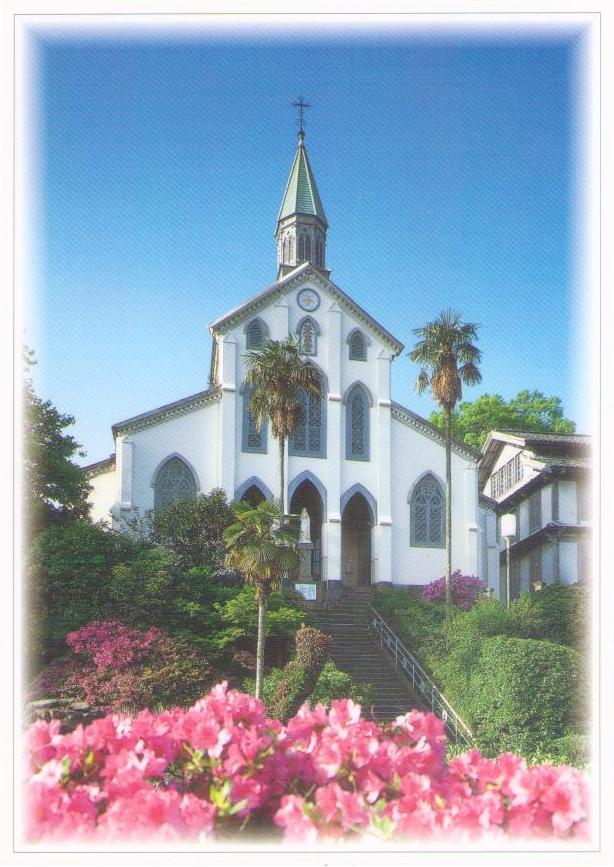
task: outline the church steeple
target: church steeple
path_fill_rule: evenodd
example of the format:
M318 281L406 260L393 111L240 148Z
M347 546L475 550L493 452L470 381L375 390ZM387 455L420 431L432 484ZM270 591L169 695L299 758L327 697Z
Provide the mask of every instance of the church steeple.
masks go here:
M304 144L304 134L301 117L297 148L294 160L286 186L278 216L276 229L278 270L277 277L279 279L306 260L326 273L325 264L326 233L328 226L327 220Z

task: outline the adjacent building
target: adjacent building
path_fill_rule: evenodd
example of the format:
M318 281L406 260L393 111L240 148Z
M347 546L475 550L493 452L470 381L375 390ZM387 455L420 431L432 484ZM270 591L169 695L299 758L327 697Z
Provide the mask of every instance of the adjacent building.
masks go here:
M590 437L574 434L533 433L509 431L491 431L483 447L479 472L483 575L500 599L506 599L506 543L500 532L501 515L513 513L516 517L516 535L510 547L511 598L550 582L572 583L586 581L589 576L591 518L590 509Z

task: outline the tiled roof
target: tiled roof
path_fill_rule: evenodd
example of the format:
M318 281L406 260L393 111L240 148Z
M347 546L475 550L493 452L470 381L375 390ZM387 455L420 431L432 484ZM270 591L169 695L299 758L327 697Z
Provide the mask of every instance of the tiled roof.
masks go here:
M277 222L294 214L303 214L317 216L327 227L327 220L303 141L303 134L299 133L299 142L282 201Z

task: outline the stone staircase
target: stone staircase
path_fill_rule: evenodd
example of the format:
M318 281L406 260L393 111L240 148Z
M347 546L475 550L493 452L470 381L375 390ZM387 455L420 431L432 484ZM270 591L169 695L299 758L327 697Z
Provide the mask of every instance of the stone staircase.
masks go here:
M344 588L341 598L333 603L329 602L323 607L310 609L316 627L334 638L332 657L337 667L348 674L357 682L371 683L373 694L373 715L377 721L389 720L414 708L425 711L429 709L420 696L415 694L405 679L395 671L394 664L368 629L368 609L372 593L371 588ZM369 709L365 708L365 715L369 716Z

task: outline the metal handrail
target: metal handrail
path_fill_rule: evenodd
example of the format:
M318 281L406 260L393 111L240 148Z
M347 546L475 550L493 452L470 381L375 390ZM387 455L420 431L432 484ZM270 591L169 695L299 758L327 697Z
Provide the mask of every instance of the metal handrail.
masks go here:
M474 735L469 727L454 709L413 654L404 645L393 630L374 607L369 605L370 616L368 627L379 634L381 647L386 648L390 654L394 658L395 666L412 684L413 688L418 690L427 702L433 712L443 720L447 731L455 742L464 744L469 747L474 746Z

